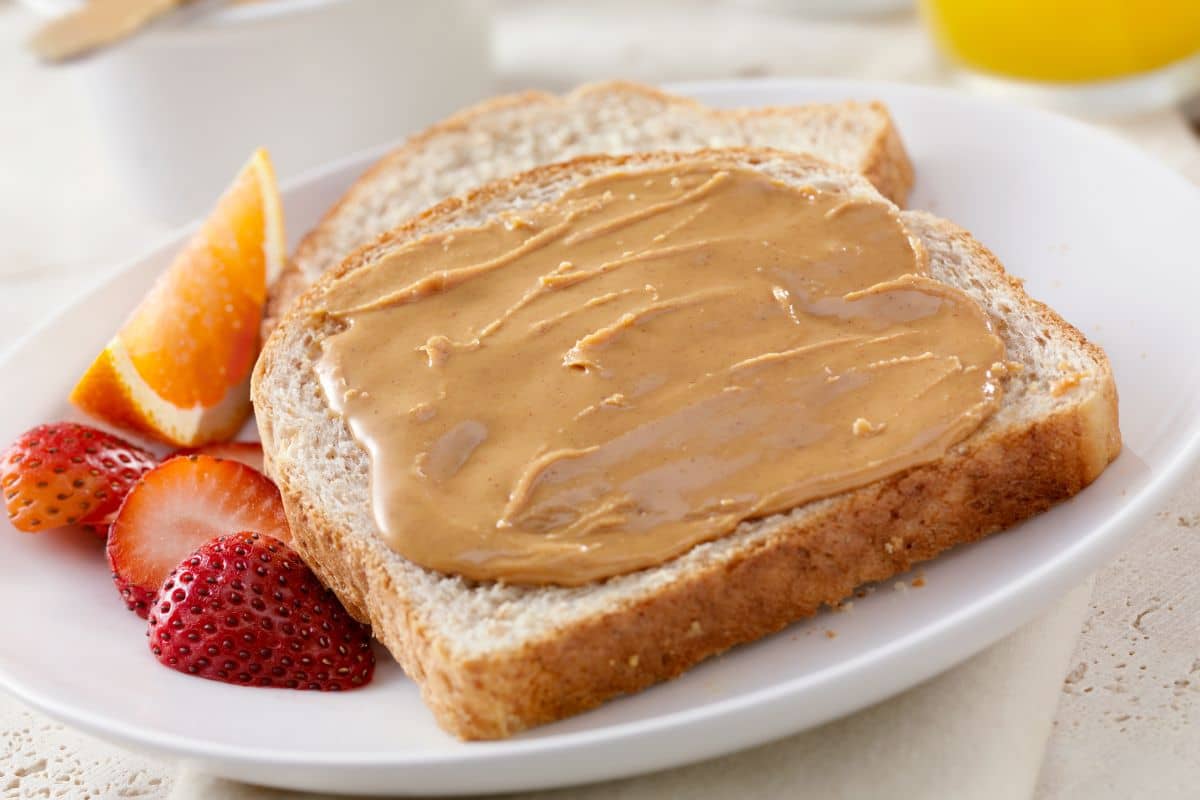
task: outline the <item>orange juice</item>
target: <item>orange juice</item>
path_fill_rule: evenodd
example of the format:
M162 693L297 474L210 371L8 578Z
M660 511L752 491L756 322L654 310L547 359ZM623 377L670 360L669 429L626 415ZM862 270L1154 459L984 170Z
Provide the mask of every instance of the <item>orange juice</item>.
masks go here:
M1119 78L1160 68L1200 52L1200 0L922 0L922 9L938 41L952 55L974 70L1022 79L1052 82L1079 82Z

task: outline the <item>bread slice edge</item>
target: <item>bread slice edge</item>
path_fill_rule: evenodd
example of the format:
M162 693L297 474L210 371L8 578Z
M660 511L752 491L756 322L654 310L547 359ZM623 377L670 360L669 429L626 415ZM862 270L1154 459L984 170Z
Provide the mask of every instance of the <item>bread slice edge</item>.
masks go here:
M581 85L565 95L536 91L527 91L493 98L462 110L414 135L379 159L360 176L302 239L283 271L270 290L263 325L264 334L269 334L284 313L311 282L300 265L326 244L332 228L337 225L343 213L388 174L418 156L431 141L448 133L462 131L493 114L519 108L543 105L566 108L590 96L607 93L628 95L652 100L665 106L701 110L715 117L742 121L771 118L792 118L864 105L879 116L880 122L865 145L863 155L858 165L842 165L863 174L883 194L898 205L904 205L913 182L913 168L886 105L878 101L844 101L837 103L809 103L793 106L771 106L755 108L723 109L709 108L692 99L674 95L650 86L629 81L614 80Z

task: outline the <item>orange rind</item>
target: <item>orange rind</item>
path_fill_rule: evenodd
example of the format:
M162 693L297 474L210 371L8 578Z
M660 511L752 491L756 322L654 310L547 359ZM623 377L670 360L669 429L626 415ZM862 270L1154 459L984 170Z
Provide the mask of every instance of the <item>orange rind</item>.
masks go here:
M81 409L109 423L179 447L191 447L231 438L241 427L250 413L249 378L260 346L259 331L267 289L284 265L285 243L281 205L268 153L259 149L218 202L216 208L77 383L69 398Z

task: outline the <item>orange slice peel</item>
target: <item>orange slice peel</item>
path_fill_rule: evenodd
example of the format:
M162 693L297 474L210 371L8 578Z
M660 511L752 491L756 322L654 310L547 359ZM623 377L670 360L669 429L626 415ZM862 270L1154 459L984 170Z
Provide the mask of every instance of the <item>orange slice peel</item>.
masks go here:
M250 413L249 378L260 346L259 331L267 288L282 269L286 253L281 205L269 156L260 148L253 156L218 202L214 210L85 373L72 392L70 400L85 411L112 424L176 446L192 447L229 438L236 434Z

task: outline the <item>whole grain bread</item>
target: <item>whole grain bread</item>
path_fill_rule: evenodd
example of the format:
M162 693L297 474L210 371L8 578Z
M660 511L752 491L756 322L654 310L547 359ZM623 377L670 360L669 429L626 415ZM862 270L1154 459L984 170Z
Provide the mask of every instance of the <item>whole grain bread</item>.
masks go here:
M264 325L265 334L301 291L354 250L436 203L530 168L593 153L611 154L733 146L763 146L809 153L865 175L888 198L902 206L913 183L912 167L887 110L882 104L854 102L720 111L634 82L607 82L583 86L564 96L530 91L493 99L460 112L412 138L374 164L303 239L284 273L271 289Z
M1077 493L1098 475L1120 450L1115 387L1106 355L1050 309L1031 298L984 247L955 225L925 213L903 212L904 225L928 250L933 277L967 291L989 312L1011 360L1001 407L979 429L939 460L864 487L752 522L660 566L580 587L529 587L471 581L422 569L390 550L377 536L369 494L369 459L341 419L329 410L314 372L314 359L331 323L309 309L330 279L372 263L390 251L426 234L481 224L502 210L527 208L554 197L581 179L615 170L651 169L688 158L759 170L777 179L855 197L880 197L866 179L808 156L765 150L746 149L587 158L540 168L443 203L356 253L305 294L267 343L254 374L253 395L269 473L280 484L297 549L357 618L370 622L376 635L403 665L443 728L464 739L497 738L592 708L608 699L675 676L708 656L769 634L848 596L861 584L890 577L955 545L1002 530Z

